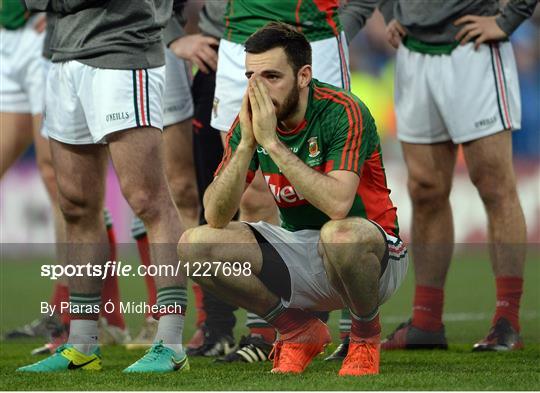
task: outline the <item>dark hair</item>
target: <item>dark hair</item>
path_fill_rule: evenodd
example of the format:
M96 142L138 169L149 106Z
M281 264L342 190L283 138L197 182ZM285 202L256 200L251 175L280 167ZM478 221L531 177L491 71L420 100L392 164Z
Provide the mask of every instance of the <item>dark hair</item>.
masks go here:
M297 74L300 68L306 65L311 65L312 61L312 55L311 46L303 34L299 32L293 27L287 24L280 22L270 22L250 36L244 43L246 53L259 54L278 47L283 48L286 54L289 63L292 67L295 75Z

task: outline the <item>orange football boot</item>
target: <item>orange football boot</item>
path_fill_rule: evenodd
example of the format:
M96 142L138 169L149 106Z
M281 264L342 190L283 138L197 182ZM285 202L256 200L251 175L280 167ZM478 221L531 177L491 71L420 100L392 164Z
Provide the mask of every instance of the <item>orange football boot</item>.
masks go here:
M273 366L272 373L302 373L315 356L323 352L325 346L331 342L330 334L327 325L317 319L314 319L299 329L283 335L275 344L270 357L271 359L273 355Z
M366 340L357 341L351 338L347 355L342 364L339 374L341 376L357 376L379 374L380 352L380 335Z

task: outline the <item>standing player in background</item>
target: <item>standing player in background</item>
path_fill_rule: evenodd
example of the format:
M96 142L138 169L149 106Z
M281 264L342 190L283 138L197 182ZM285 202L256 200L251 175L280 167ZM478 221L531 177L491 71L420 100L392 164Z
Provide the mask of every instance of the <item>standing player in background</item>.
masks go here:
M247 85L245 77L245 52L242 44L253 33L268 22L276 20L290 24L305 34L313 49L313 75L320 80L346 89L350 88L347 44L363 26L376 7L377 1L371 0L351 0L338 12L339 4L338 0L315 1L281 1L277 7L275 3L249 0L228 1L225 17L225 31L220 42L216 80L216 87L212 112L211 126L220 131L223 140L240 108L243 93ZM225 353L232 341L232 331L235 321L232 309L221 301L205 294L205 308L211 307L207 312L208 318L221 322L219 326L210 326L205 345L201 346L196 354L218 355ZM275 337L275 330L259 317L252 313L248 313L247 325L250 329L250 335L242 339L238 349L222 360L228 361L245 361L250 362L266 360ZM276 224L279 221L275 204L262 176L259 171L243 198L240 209L240 220L256 222L260 220ZM211 318L212 313L218 313L221 318ZM342 357L346 354L346 348L340 352Z
M32 15L26 8L22 0L5 0L0 4L0 40L2 44L0 48L0 118L1 129L0 148L0 179L34 141L38 168L51 202L54 222L55 238L61 240L62 226L62 218L56 202L56 190L53 170L47 142L40 134L42 119L44 92L44 79L42 54L44 38L45 20L44 16ZM5 338L29 337L48 336L63 329L60 322L56 316L53 318L41 318L7 333Z
M212 182L214 173L221 160L223 153L223 146L219 133L210 126L211 114L213 104L217 63L217 51L219 40L224 30L224 17L226 5L226 1L207 1L200 11L198 23L199 33L182 36L170 44L170 48L177 56L188 60L199 68L193 79L192 91L194 108L193 131L193 145L200 205L202 206L202 196L208 185ZM207 292L203 294L199 286L193 284L197 310L197 329L194 335L187 345L188 353L197 348L199 353L207 351L201 351L206 336L211 339L213 348L206 348L212 351L224 346L231 348L234 344L233 338L229 334L229 327L234 326L236 320L233 312L236 307L228 305L217 299ZM205 224L203 208L201 210L199 224ZM221 338L212 340L216 337Z
M519 305L522 292L526 245L526 225L517 192L512 160L511 131L520 128L521 108L517 71L509 36L534 10L538 0L511 0L500 10L498 0L407 1L385 0L379 5L387 23L388 40L398 49L395 80L395 100L398 138L401 142L408 173L408 186L413 206L412 229L412 251L414 255L416 286L412 319L400 325L383 344L383 349L432 348L448 348L442 319L444 286L452 256L454 237L451 208L449 198L458 146L462 146L470 178L480 194L488 217L489 251L496 282L497 303L491 329L486 337L474 345L474 351L498 351L519 349L523 346L519 333Z
M109 255L102 213L106 170L109 156L117 173L123 195L136 215L142 219L148 232L153 263L174 265L177 259L173 245L181 235L183 229L169 190L165 174L161 129L163 122L162 102L165 79L165 60L162 29L171 18L172 1L128 2L121 0L74 1L68 2L28 0L27 4L32 10L54 12L58 17L52 37L53 64L49 73L45 125L49 138L59 194L60 206L66 222L66 254L72 264L103 264ZM19 369L26 372L62 371L70 369L101 370L101 355L98 345L98 319L102 293L102 277L74 277L69 279L71 312L69 340L55 354L39 362ZM188 364L181 342L187 298L185 277L170 277L160 276L156 278L158 312L154 315L159 321L154 344L144 357L124 371L132 372L172 371L186 369Z
M56 244L62 244L65 240L64 220L59 210L56 182L46 132L42 127L42 113L46 91L45 80L51 54L49 46L54 20L48 16L46 21L44 15L32 15L26 8L22 0L8 0L2 2L0 13L2 27L0 31L2 46L0 55L2 64L0 86L0 122L2 126L2 142L0 146L1 167L0 178L15 160L34 141L37 165L52 205ZM35 354L52 352L68 338L66 330L69 324L69 317L67 313L60 313L51 317L44 317L7 333L6 339L21 337L52 336L52 341L32 352ZM113 313L103 313L100 325L102 343L113 344L123 343L130 338L124 320L116 306ZM104 292L105 302L109 299L118 307L119 293L117 278L112 276L105 279ZM69 299L69 294L66 282L61 279L55 284L50 304L56 305L60 310L60 303ZM116 260L116 242L110 214L105 210L105 220L110 246L110 260ZM64 259L57 248L57 258L64 264Z
M40 132L43 107L43 80L41 52L43 47L44 33L43 17L32 16L21 0L9 0L1 2L0 19L2 44L0 51L2 61L0 91L0 118L2 125L2 142L0 146L0 179L5 173L33 142L34 136L38 136ZM38 159L38 167L43 170L41 163Z
M193 156L192 141L192 129L193 103L191 93L191 72L184 60L177 58L170 49L170 45L185 36L183 25L182 13L185 1L174 1L173 15L167 27L164 31L164 41L167 45L165 52L165 78L163 131L164 145L164 161L166 174L172 196L186 229L198 225L199 217L199 204ZM132 224L132 236L136 241L142 265L149 266L151 262L147 232L141 218L135 217ZM126 347L130 349L144 348L152 345L157 329L157 322L150 314L146 314L142 328L137 336ZM147 304L156 305L157 293L153 277L147 275L144 277L148 298Z

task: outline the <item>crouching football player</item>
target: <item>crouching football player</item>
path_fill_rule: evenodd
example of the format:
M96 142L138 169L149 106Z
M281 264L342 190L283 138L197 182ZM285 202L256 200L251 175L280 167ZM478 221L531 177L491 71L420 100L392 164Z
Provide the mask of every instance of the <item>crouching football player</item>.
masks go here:
M224 157L213 182L203 197L208 225L186 231L180 239L178 253L187 273L202 286L224 300L258 314L278 330L280 337L274 347L274 373L301 373L330 340L329 328L308 311L332 310L349 307L353 316L350 346L339 375L363 375L379 373L380 333L379 306L397 290L405 275L408 262L405 248L398 236L396 209L390 200L382 161L380 144L374 121L365 105L349 92L312 79L311 47L303 35L287 25L273 22L256 32L246 42L246 75L249 81L240 112L228 135ZM260 167L279 208L282 222L281 227L262 222L255 223L231 222L244 190ZM206 274L195 274L196 264L204 261L241 262L244 268L239 275L217 265Z

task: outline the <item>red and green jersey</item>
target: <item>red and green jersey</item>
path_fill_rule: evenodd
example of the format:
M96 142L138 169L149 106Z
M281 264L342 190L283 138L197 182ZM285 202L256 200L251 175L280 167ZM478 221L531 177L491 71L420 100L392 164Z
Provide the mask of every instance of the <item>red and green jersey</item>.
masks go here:
M360 181L349 216L363 217L375 221L388 233L398 237L399 230L396 210L389 196L390 191L387 185L380 144L374 120L365 104L350 92L318 81L314 79L310 85L309 99L304 121L293 130L287 132L277 129L279 139L308 166L321 173L339 170L353 171L359 175ZM295 190L294 186L280 171L270 156L262 147L258 146L250 165L246 181L251 182L256 171L259 167L279 208L282 225L286 230L295 231L305 229L320 229L330 218L311 204ZM217 174L230 159L241 139L241 129L237 118L227 136L227 143L223 160L215 174Z
M309 42L338 36L342 29L338 15L339 0L229 0L225 16L225 27L224 38L230 41L242 44L249 36L269 22L274 21L280 21L294 26L305 35Z
M29 13L26 8L23 0L0 0L0 26L10 30L14 30L24 26L29 17Z

